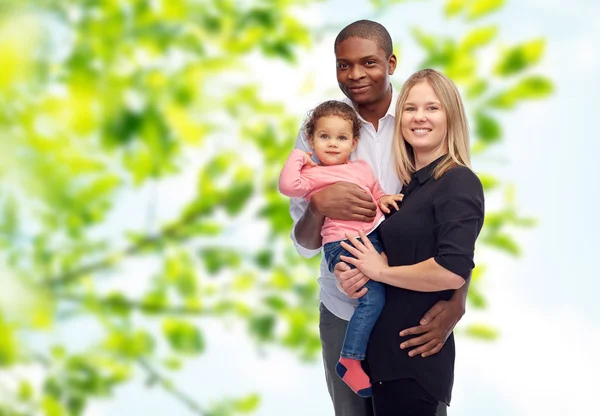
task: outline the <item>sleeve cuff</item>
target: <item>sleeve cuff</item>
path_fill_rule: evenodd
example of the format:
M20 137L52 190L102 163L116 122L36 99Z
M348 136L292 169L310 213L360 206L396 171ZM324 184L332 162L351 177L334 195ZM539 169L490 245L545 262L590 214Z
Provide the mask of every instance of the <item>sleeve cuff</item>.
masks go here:
M296 239L295 234L295 229L296 225L295 223L293 228L291 232L290 237L293 242L297 252L303 257L308 258L314 257L315 256L321 253L321 248L313 249L309 249L302 246Z

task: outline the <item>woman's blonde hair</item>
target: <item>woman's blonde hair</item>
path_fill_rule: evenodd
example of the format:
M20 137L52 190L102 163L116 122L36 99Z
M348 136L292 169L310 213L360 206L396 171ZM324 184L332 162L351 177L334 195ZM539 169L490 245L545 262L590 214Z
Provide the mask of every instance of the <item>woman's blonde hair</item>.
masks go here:
M454 83L442 73L432 69L423 69L410 76L404 84L396 105L394 137L393 145L396 169L398 176L402 184L407 185L416 169L413 150L412 146L402 137L402 114L409 92L415 84L424 81L428 82L441 102L442 109L446 112L447 126L447 132L446 139L448 147L448 152L436 167L432 176L437 179L450 169L457 166L464 166L470 168L469 130L463 104L458 90Z

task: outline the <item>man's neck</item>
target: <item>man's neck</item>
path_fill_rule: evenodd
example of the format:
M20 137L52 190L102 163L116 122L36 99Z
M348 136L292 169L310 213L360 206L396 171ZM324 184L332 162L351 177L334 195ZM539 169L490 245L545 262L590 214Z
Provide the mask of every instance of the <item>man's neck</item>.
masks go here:
M390 85L383 99L375 103L357 106L357 110L361 117L365 120L371 123L374 127L377 132L378 129L378 124L379 120L385 116L388 110L391 103L392 97L392 89Z

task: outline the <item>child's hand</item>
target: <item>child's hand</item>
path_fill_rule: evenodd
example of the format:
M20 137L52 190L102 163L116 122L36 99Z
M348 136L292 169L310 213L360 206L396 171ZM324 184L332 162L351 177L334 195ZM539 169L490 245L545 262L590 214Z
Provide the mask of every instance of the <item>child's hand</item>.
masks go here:
M304 162L303 166L308 166L306 165L313 167L318 165L313 161L311 157L313 153L314 152L306 152L304 156Z
M387 214L391 213L390 212L389 206L393 206L397 211L399 208L396 202L396 201L400 202L403 198L403 194L394 194L392 195L386 195L380 198L379 202L379 206L382 211Z

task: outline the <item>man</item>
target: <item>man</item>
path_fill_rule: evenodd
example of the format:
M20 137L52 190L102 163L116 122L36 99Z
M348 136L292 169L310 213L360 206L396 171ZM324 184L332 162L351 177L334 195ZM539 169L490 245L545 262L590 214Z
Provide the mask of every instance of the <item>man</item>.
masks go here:
M401 185L394 169L392 145L395 120L394 116L396 99L388 77L394 73L397 63L389 33L381 24L366 20L362 20L350 24L339 33L335 41L335 51L338 83L346 98L346 102L354 107L363 122L358 146L351 159L362 159L367 161L387 194L401 193ZM335 367L339 359L348 321L352 315L356 301L345 295L342 290L352 294L355 289L360 297L367 289L358 287L341 288L322 260L320 283L320 332L326 379L336 416L367 416L373 414L371 399L364 399L355 394L336 374ZM320 233L325 217L347 220L371 221L376 212L376 207L368 195L357 185L341 182L328 187L313 196L309 204L300 199L293 199L290 206L294 227L291 236L299 253L307 258L319 254L322 243ZM466 285L457 290L450 301L437 303L422 319L419 326L407 329L402 335L418 335L406 343L405 348L413 348L408 355L432 355L438 352L464 313L467 289ZM295 147L310 152L310 147L301 129ZM439 415L446 415L446 404L440 404Z

